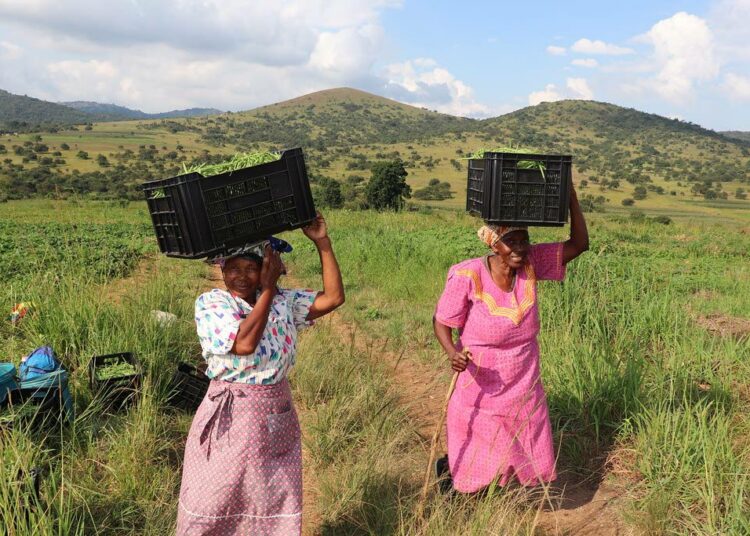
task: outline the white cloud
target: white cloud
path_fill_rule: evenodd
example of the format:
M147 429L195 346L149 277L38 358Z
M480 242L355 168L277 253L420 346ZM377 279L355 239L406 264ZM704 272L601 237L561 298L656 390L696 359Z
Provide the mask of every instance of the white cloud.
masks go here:
M555 84L548 84L543 91L532 92L528 97L528 103L532 106L539 104L542 102L552 102L560 100L564 98L557 90Z
M750 35L748 31L748 20L750 20L750 0L719 0L714 2L708 16L707 21L715 36L717 53L728 60L750 61Z
M652 79L646 81L646 85L667 101L678 104L684 104L692 97L695 83L712 79L719 75L719 63L714 54L714 42L712 32L704 20L696 16L683 12L679 12L671 17L657 22L643 38L653 46L653 59L658 71Z
M557 56L565 55L566 51L567 50L563 47L551 45L546 47L546 50L549 54Z
M543 102L552 102L567 99L576 99L591 100L594 96L593 92L589 86L587 80L583 78L566 78L566 90L559 90L555 84L550 84L546 85L544 90L533 92L528 95L528 101L529 105L533 106Z
M282 2L271 0L113 0L106 2L72 0L62 3L49 0L0 0L0 87L52 100L104 100L151 111L193 106L213 106L226 109L245 109L329 87L354 86L376 91L385 83L373 73L373 66L386 44L380 19L382 10L401 7L402 0L293 0ZM26 59L22 64L10 61L22 51Z
M22 53L22 48L16 44L6 41L0 41L0 59L14 60L20 57Z
M586 79L582 78L567 78L566 85L571 94L571 98L587 100L593 99L594 94L590 88Z
M734 73L727 73L724 78L723 87L731 97L740 100L750 100L750 77L741 76Z
M385 69L385 77L387 81L384 95L406 103L455 115L470 117L486 117L493 113L492 109L476 101L473 89L462 81L457 79L447 70L439 66L435 60L428 58L419 58L412 60L388 65Z
M595 68L599 65L597 60L592 58L588 58L584 59L574 59L571 63L572 65L581 67L590 68Z
M599 55L622 55L633 54L635 51L629 48L622 47L599 40L590 40L586 38L582 38L577 41L571 46L571 50L579 53Z

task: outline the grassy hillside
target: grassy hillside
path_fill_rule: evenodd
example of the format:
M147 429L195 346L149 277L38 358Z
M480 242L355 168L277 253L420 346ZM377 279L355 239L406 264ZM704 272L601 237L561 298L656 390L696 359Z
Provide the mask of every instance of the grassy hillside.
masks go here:
M483 121L458 118L409 106L353 89L344 88L319 92L246 112L222 114L210 117L100 123L82 130L0 137L0 197L15 198L38 195L65 195L94 192L97 196L138 198L137 184L144 181L174 175L183 164L247 150L303 146L312 175L329 177L344 182L348 206L356 206L356 192L368 178L372 161L401 158L409 171L408 181L414 189L423 188L432 178L449 183L454 196L448 200L416 202L458 210L464 205L466 168L465 155L477 148L512 143L534 147L541 151L571 153L574 157L574 179L591 204L615 213L636 209L669 215L738 216L747 218L747 192L750 188L750 146L694 125L599 102L569 101L547 103ZM621 205L634 200L629 209Z
M596 215L589 218L592 250L569 266L565 284L540 282L542 375L547 392L560 476L588 487L609 486L616 494L610 505L594 503L584 528L622 525L620 534L709 535L747 534L750 503L750 348L747 344L750 234L735 225L689 221L667 226L653 222ZM13 361L44 342L53 346L70 371L77 417L72 426L42 430L31 427L0 428L0 515L10 536L173 534L184 444L192 415L167 407L170 378L178 361L200 361L192 307L197 294L211 285L206 264L158 257L142 203L25 200L0 204L0 227L10 240L0 274L7 283L0 292L0 309L9 310L16 301L33 300L37 311L16 325L0 322L0 350ZM347 290L347 302L334 322L324 319L301 336L299 359L291 380L303 427L307 498L303 520L308 535L519 534L541 536L580 533L554 524L575 512L559 509L561 488L499 491L483 497L431 498L426 528L413 516L429 445L417 432L426 427L414 406L441 400L451 372L431 333L431 318L448 266L485 250L475 236L476 220L451 212L388 214L331 211L326 213ZM90 356L121 351L135 351L145 366L142 400L128 411L109 415L89 387L85 369ZM319 262L310 242L297 232L286 235L296 249L287 261L296 284L320 285ZM44 469L39 499L30 492L30 468ZM156 309L175 313L179 321L163 327L148 312ZM534 242L560 239L563 229L533 231ZM416 398L417 385L433 386Z
M750 132L742 131L724 131L720 133L726 137L736 139L750 143Z
M80 124L98 120L100 117L61 105L26 96L16 95L0 89L0 131L21 131L38 130L58 125Z
M106 116L118 120L141 119L162 119L180 117L197 117L220 114L223 111L212 108L193 108L181 110L176 110L160 113L148 113L113 104L107 104L88 101L59 102L59 104L84 112L101 116Z

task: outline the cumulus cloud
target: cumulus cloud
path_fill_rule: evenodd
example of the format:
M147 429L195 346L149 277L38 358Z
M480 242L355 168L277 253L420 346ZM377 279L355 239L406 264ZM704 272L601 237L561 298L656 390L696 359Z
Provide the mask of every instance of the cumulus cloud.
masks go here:
M593 99L594 94L590 88L586 79L582 78L568 78L566 82L566 86L570 93L571 98L587 100Z
M740 100L750 100L750 78L733 73L727 73L724 78L723 87L724 89L732 98Z
M528 100L529 105L533 106L541 103L542 102L552 102L560 100L564 98L557 90L554 84L547 84L544 90L529 93Z
M571 50L579 53L597 55L625 55L634 53L633 49L622 47L599 40L590 40L586 38L582 38L577 41L571 46Z
M584 59L574 59L571 63L572 65L581 67L590 68L595 68L599 65L597 60L592 58L588 58Z
M576 99L589 100L593 99L594 94L588 84L587 80L583 78L566 78L566 89L558 89L555 84L550 84L546 85L544 90L542 90L530 93L528 97L528 103L532 106L545 102L552 102L565 99Z
M0 87L55 100L105 100L153 111L189 106L215 106L227 109L243 109L334 86L353 85L374 91L384 83L371 71L385 44L380 18L382 10L401 6L401 0L291 0L287 2L232 0L113 0L109 2L73 0L63 3L46 0L3 0L0 4L0 27L4 40L0 47ZM22 49L27 60L22 66L11 60ZM3 25L15 38L4 35ZM3 44L12 42L18 49Z
M557 56L565 55L566 51L567 50L563 47L551 45L546 47L546 50L549 54Z
M715 36L717 42L716 47L718 53L728 60L750 61L750 40L748 32L748 20L750 20L750 0L719 0L714 2L713 6L708 15L707 21Z
M653 46L653 60L657 69L656 76L646 81L647 85L664 99L676 104L684 104L692 97L695 83L713 79L719 75L719 63L714 52L714 40L713 35L705 20L684 12L679 12L671 17L657 22L642 39Z
M19 46L13 43L5 41L0 41L0 59L14 60L20 57L23 49Z
M490 115L494 112L488 107L476 101L473 89L462 81L457 79L447 70L439 66L435 60L428 58L419 58L412 60L388 65L385 69L385 77L387 81L384 95L406 103L455 115L471 117L485 117Z

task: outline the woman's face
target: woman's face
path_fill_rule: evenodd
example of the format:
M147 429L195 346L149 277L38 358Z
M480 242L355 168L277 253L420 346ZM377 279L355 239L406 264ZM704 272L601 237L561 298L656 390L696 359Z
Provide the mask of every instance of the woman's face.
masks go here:
M233 294L247 301L254 296L259 286L261 269L260 263L248 259L235 257L227 260L222 270L224 281L228 290Z
M530 247L529 236L528 231L522 230L516 230L507 234L499 241L492 248L495 253L502 258L503 262L512 268L517 269L523 267L526 263Z

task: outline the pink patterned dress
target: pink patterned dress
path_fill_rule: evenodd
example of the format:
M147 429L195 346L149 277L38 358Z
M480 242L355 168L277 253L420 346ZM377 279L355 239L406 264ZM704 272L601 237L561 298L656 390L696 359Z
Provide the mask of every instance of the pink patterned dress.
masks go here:
M459 329L458 349L467 348L474 357L459 378L448 408L447 433L449 465L455 489L466 494L480 490L497 478L503 486L514 476L525 486L555 480L555 456L546 399L540 376L538 334L540 328L536 288L537 280L563 280L566 269L562 261L562 243L532 245L525 267L518 270L514 287L510 292L503 292L494 282L487 266L487 257L469 259L450 268L444 291L438 303L435 316L439 323Z

